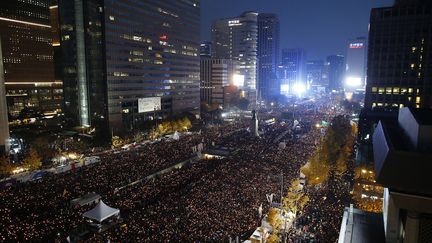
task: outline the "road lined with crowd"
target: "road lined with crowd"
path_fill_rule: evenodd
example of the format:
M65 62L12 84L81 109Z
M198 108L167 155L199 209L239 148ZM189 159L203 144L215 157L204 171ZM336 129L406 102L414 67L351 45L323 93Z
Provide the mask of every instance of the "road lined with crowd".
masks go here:
M223 241L229 237L244 236L254 230L260 223L258 209L261 205L266 213L269 206L265 195L273 193L275 198L280 198L280 181L273 177L284 173L284 181L291 181L299 177L299 171L314 151L322 134L320 129L315 128L316 123L326 119L329 113L324 113L327 109L296 107L295 115L299 123L299 129L293 129L293 122L279 120L282 111L290 111L290 108L277 108L261 111L261 120L276 117L277 122L271 125L261 123L261 138L255 138L247 129L248 121L218 125L206 129L201 132L183 136L177 141L163 141L121 153L109 153L101 155L102 162L62 174L45 176L42 180L20 184L0 190L0 212L2 216L0 220L0 241L40 241L65 240L72 230L86 223L82 215L90 207L70 207L70 201L91 192L100 194L105 203L120 210L123 223L112 228L103 233L91 234L87 242L126 241L130 242L153 241ZM121 190L116 189L120 187L192 157L192 147L203 142L205 149L212 146L235 147L236 152L220 160L202 160L149 181L144 181ZM286 143L286 147L282 149L274 142L276 138ZM311 208L308 214L313 217L315 211Z

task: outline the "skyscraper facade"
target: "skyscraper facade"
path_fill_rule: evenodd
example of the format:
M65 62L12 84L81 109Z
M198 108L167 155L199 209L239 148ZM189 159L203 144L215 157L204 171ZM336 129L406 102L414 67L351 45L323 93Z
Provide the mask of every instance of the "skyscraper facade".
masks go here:
M1 35L0 37L0 156L4 155L3 154L8 152L9 140L8 142L9 136L9 130L8 117L7 108L6 97L5 82L4 78L3 59L2 51L1 46Z
M238 17L218 20L213 23L212 32L213 53L213 57L219 59L231 59L237 61L239 64L240 73L245 76L245 80L244 85L246 89L252 90L256 90L257 86L257 47L258 27L257 23L258 13L252 12L246 12Z
M367 39L363 37L361 37L348 41L346 57L346 68L344 81L343 85L346 92L352 92L358 90L360 90L364 92L366 84L366 74L367 52Z
M367 86L366 93L365 108L370 109L377 107L389 109L407 106L417 108L427 108L432 106L432 68L430 65L432 58L432 37L431 32L432 22L431 3L426 1L401 1L392 7L372 9L370 23Z
M42 115L50 115L61 112L62 106L62 84L61 80L55 80L54 73L53 52L51 26L50 19L50 0L19 1L17 0L4 0L0 2L0 30L2 41L3 59L5 75L6 94L9 114L14 118L29 118Z
M266 99L278 95L277 90L278 90L277 83L277 69L279 62L279 44L280 26L278 17L274 14L259 14L258 17L258 94L261 98Z
M200 87L201 93L201 101L209 105L217 104L218 105L225 106L224 93L224 87L226 87L233 84L234 80L234 75L237 75L238 67L235 61L228 59L201 59L201 83Z
M328 69L329 90L337 90L337 91L342 89L342 84L345 71L345 57L341 55L332 55L327 57Z
M317 88L321 87L325 88L327 84L323 82L325 81L323 80L324 70L324 61L322 60L310 60L306 62L306 74L307 86L313 89L317 89Z
M130 129L136 124L153 118L155 110L141 111L139 100L153 97L160 98L161 107L154 107L159 116L166 117L186 112L199 113L199 74L200 66L199 59L200 37L199 33L200 5L198 0L182 0L169 3L155 0L143 1L107 1L103 2L95 0L85 1L81 0L69 1L63 0L59 6L63 55L65 65L65 103L76 123L82 126L93 126L93 121L106 122L113 133Z
M288 90L292 91L294 86L299 83L306 85L306 73L305 68L306 58L306 54L304 50L299 48L293 49L283 49L281 57L281 67L279 73L280 73L279 77L281 80L281 92L284 93L288 92Z
M82 1L82 0L71 1L67 0L58 0L58 9L60 24L60 55L61 70L64 83L64 102L65 114L68 119L70 125L74 126L89 127L97 127L98 132L102 130L104 134L110 134L106 132L108 127L106 75L105 59L105 51L104 18L103 5L101 1L95 0Z
M432 2L420 0L416 1L399 0L392 7L376 8L371 10L368 48L367 81L364 107L360 115L359 130L361 161L372 162L371 138L375 125L380 121L393 121L397 119L398 110L403 107L422 108L430 108L432 104L432 68L430 64L432 59L432 31Z
M212 57L212 43L209 41L202 41L200 45L200 55L201 59L207 59Z

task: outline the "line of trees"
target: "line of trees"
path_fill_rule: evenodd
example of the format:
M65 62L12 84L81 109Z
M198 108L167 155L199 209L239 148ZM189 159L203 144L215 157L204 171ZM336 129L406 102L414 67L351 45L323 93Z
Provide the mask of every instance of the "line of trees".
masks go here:
M192 127L192 123L188 117L184 117L176 120L164 121L155 128L150 131L148 138L153 139L169 134L172 134L176 132L182 132L186 131ZM112 145L117 148L130 143L135 142L139 143L144 141L146 138L141 132L137 132L133 137L129 138L122 138L115 135L112 139Z
M14 164L10 163L9 158L10 157L4 156L0 157L0 174L3 176L8 176L13 173L13 171L19 167L27 171L32 171L40 169L42 166L42 158L35 149L31 149L27 154L21 164Z
M282 221L282 214L285 218L289 218L292 220L295 218L298 212L302 211L310 199L303 190L299 179L295 179L297 180L292 181L287 193L282 200L282 209L280 210L276 208L270 208L267 218L268 223L271 225L273 230L272 233L267 240L267 242L272 243L280 242L281 236L285 227L289 227Z
M316 185L323 183L329 178L330 171L334 171L336 175L340 176L346 172L348 168L348 162L353 154L353 149L357 132L357 125L351 123L348 117L344 116L335 116L332 121L331 124L327 130L326 134L322 140L319 147L306 165L301 168L301 172L306 175L309 184Z

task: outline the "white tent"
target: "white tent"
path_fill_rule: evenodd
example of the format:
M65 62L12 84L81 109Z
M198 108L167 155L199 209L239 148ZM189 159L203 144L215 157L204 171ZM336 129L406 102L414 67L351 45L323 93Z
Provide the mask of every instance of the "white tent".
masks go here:
M180 135L176 130L172 137L172 139L177 140L179 140L180 136Z
M99 222L101 222L108 218L112 216L117 215L121 212L120 211L119 209L112 208L108 206L101 200L100 200L98 204L92 209L84 213L83 216L88 218L96 220Z

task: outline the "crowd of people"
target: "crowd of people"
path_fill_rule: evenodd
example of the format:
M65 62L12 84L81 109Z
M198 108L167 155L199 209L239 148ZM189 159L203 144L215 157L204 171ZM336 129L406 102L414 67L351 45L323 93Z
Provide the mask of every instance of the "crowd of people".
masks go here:
M353 201L349 192L350 190L350 182L331 173L329 180L323 185L317 188L310 188L307 193L310 195L310 201L305 208L301 215L295 220L295 226L291 228L289 235L290 241L296 243L311 242L336 242L338 237L343 214L342 213L345 207L349 206Z
M102 162L58 175L49 175L38 181L15 185L0 191L0 225L0 241L50 241L54 239L63 240L70 235L71 231L86 223L82 215L89 207L71 207L70 200L96 191L109 206L119 208L123 223L113 227L102 233L88 234L88 242L125 241L137 242L146 241L219 241L238 236L243 237L251 233L260 223L259 207L265 212L270 207L265 195L274 193L276 202L280 195L280 181L278 176L283 173L285 183L291 181L299 176L300 167L305 164L313 152L322 132L313 126L317 121L321 121L325 115L317 109L313 110L297 108L296 114L300 129L294 129L292 122L277 122L271 125L261 122L261 138L254 137L247 129L247 121L212 126L198 133L183 136L177 141L164 141L117 153L111 152L101 155ZM214 145L236 148L235 152L222 159L198 161L150 180L124 187L132 182L195 156L191 148L203 142L205 149ZM298 227L310 227L312 223L306 220L314 220L316 205L323 203L320 190L306 209L304 215L309 215L298 220ZM329 207L328 212L334 214L343 214L335 211L345 202L335 195L339 188L332 188L336 183L328 186L326 200L337 200L334 208ZM278 116L281 110L273 109L262 113L263 119ZM325 237L326 228L320 228L310 232L321 232L321 237ZM275 141L286 142L286 147L282 150ZM324 227L336 227L340 222L335 222Z

